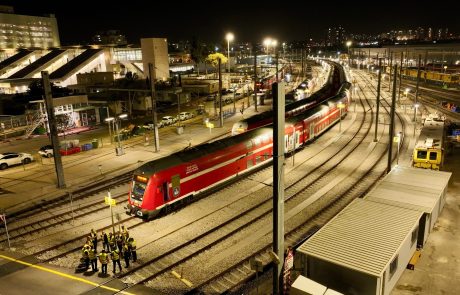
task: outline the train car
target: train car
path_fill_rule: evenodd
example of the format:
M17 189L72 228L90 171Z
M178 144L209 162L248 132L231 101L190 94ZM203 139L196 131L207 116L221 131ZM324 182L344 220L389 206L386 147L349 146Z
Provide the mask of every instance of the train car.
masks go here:
M307 98L286 104L285 108L286 118L298 115L310 109L338 93L346 91L348 96L349 94L348 89L352 86L349 82L344 80L343 68L336 65L332 67L327 83L320 89ZM234 135L240 134L253 129L272 123L274 115L272 111L268 111L243 120L241 120L233 124L231 134Z
M427 118L425 121L418 140L413 152L413 167L423 168L427 169L440 170L443 164L444 154L444 140L445 134L444 121L431 118Z
M333 97L338 93L347 97L348 101L350 97L350 90L351 85L349 82L345 82L338 89L334 88L323 88L316 92L308 98L291 103L285 106L286 119L292 117L299 115L309 110ZM234 135L240 134L253 129L270 124L272 123L274 115L272 111L268 111L237 122L233 124L231 134Z
M420 79L430 84L439 85L443 86L444 85L451 87L456 87L460 86L460 74L456 73L445 73L434 71L420 70ZM404 78L412 80L416 80L417 78L418 69L411 68L407 68L402 70L402 74Z
M195 196L227 181L234 177L248 172L272 160L273 148L273 130L271 125L251 130L238 135L209 143L199 145L147 163L138 168L134 173L130 188L128 199L127 214L131 214L148 219L152 218L163 211L167 211L170 206L174 206L191 199ZM320 105L297 118L293 118L286 123L284 153L290 153L303 146L326 130L339 120L339 111L336 105L340 102L347 104L346 96L338 96L329 102ZM346 114L346 107L342 114Z

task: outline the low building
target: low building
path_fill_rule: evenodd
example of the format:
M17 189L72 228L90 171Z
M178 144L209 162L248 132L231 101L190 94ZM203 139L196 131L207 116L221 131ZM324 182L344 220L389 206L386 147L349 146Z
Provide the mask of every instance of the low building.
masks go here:
M365 196L366 200L383 203L399 207L420 211L423 215L419 223L419 230L417 243L419 247L423 247L439 216L444 206L446 197L448 183L452 173L448 172L428 170L408 167L397 166L391 170L376 187Z
M296 264L302 265L302 274L307 277L329 288L345 294L366 294L389 295L416 250L419 221L423 214L422 212L377 202L360 199L356 199L351 203L297 249Z

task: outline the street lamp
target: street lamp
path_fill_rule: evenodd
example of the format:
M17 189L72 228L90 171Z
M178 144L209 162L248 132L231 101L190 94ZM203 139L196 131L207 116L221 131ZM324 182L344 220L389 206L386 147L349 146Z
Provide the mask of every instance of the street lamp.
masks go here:
M271 38L266 38L263 43L266 47L266 54L268 55L269 50L269 46L272 42Z
M128 115L126 114L122 114L115 117L109 117L104 120L110 124L111 122L113 125L113 127L112 127L116 133L117 137L117 143L118 147L116 149L116 155L119 156L123 155L124 153L123 148L121 145L121 141L120 137L118 124L119 120L127 118ZM110 131L110 127L109 125L109 129Z
M340 101L337 105L337 106L339 109L340 114L339 123L339 132L341 132L341 122L342 114L342 110L345 106L346 105L341 102Z
M445 74L448 67L446 66L442 67L444 68L444 72Z
M415 103L414 106L415 111L414 112L414 137L415 137L416 130L417 120L417 111L420 105L418 104L420 103Z
M234 40L234 36L231 32L227 33L225 39L226 37L227 43L227 65L228 71L230 74L230 45L229 47L230 42Z
M405 99L409 98L408 97L408 93L410 92L410 88L406 88L404 92L405 95Z
M397 144L397 165L399 165L399 161L400 149L400 145L402 132L398 132L398 133L394 139L394 140Z
M349 66L351 66L350 62L351 58L350 60L350 54L349 49L352 44L352 41L347 41L346 44L347 47L348 61Z

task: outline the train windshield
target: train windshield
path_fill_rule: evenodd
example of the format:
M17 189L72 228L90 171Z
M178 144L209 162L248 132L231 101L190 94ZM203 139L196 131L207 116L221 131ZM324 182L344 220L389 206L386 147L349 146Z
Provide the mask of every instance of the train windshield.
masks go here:
M426 159L427 157L427 151L422 150L418 150L417 153L417 158L420 159Z
M133 182L133 186L131 196L131 198L138 201L142 201L146 189L147 183L147 178L142 176L135 176Z

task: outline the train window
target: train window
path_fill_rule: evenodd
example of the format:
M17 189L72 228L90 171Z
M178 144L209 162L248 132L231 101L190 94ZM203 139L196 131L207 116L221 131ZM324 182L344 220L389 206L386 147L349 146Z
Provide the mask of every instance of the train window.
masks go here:
M252 159L248 159L247 162L247 168L251 168L253 165L253 160Z
M261 139L258 137L254 139L254 144L256 147L260 145L261 143Z
M258 164L262 162L262 157L261 156L257 156L256 159L256 164Z
M264 160L265 160L269 159L269 155L268 152L265 152L264 155Z
M419 150L417 152L417 158L420 159L426 159L427 157L427 151Z
M429 155L429 160L436 160L437 158L437 152L430 152Z
M133 187L131 197L136 200L141 201L142 201L144 193L146 188L146 184L142 183L135 182Z

